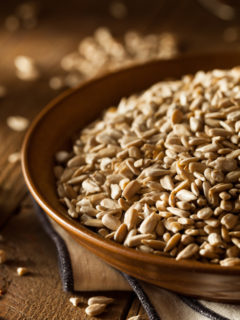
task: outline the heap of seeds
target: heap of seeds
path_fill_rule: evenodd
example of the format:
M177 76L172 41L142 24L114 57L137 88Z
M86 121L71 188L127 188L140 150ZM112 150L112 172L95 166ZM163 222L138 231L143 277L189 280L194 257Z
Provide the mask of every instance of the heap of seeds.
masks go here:
M57 180L57 188L60 201L66 205L69 215L84 225L91 228L107 239L111 239L126 246L144 252L173 257L177 260L191 258L204 262L219 263L223 266L231 266L240 265L240 79L240 67L229 70L215 70L208 72L199 71L193 76L189 75L183 76L181 80L159 82L143 93L122 99L118 106L109 108L100 119L83 129L74 144L72 152L61 151L56 154L57 165L54 169Z

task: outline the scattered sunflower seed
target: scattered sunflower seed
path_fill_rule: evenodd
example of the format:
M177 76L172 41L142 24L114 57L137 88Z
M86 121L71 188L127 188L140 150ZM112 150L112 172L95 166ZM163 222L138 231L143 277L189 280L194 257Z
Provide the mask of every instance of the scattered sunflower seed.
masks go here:
M81 300L79 297L71 297L69 300L73 305L74 306L76 307L80 304Z
M106 307L106 304L91 304L93 305L89 305L85 310L85 313L90 316L96 316L101 314L105 311Z
M94 296L96 297L92 297L88 299L88 305L99 304L103 304L107 305L113 303L114 301L114 299L112 298L107 297L103 296Z
M11 154L10 154L8 158L8 162L11 163L15 163L19 161L20 161L21 157L21 153L20 152L16 152Z
M9 116L6 121L9 128L10 128L15 131L25 131L29 124L29 120L27 118L20 116Z
M36 64L32 58L25 56L18 56L14 59L14 63L16 68L16 74L19 79L29 81L35 80L39 78L39 74L40 75L38 70Z
M18 276L22 276L26 275L30 273L29 269L25 267L19 267L18 266L17 271Z

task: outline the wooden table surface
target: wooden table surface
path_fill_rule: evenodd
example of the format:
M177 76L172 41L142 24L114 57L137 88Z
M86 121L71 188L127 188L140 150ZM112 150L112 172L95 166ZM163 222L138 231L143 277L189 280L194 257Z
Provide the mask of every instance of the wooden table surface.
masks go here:
M76 49L79 42L82 38L93 33L98 26L108 26L116 37L121 36L126 30L133 29L145 34L153 32L158 33L164 31L173 32L177 37L181 45L181 50L185 52L213 51L239 49L239 37L237 41L227 43L222 39L225 28L233 27L240 33L239 26L236 21L228 22L218 19L204 9L195 1L155 1L135 0L128 3L128 16L122 20L116 20L108 13L109 1L79 1L75 0L61 1L40 1L40 13L38 25L35 29L27 30L21 29L14 33L8 32L2 24L6 16L13 13L15 8L19 1L10 1L5 5L1 3L0 16L0 84L5 85L8 91L7 97L0 100L0 232L6 241L0 242L0 249L6 250L8 257L7 263L0 265L0 319L13 320L42 320L55 319L62 320L89 319L84 312L87 299L94 293L82 293L77 295L82 299L79 308L75 308L68 302L71 295L62 291L54 245L44 232L33 212L31 201L21 173L20 163L8 163L8 156L12 153L20 150L24 133L15 132L6 126L6 118L11 115L21 115L31 120L58 92L50 89L48 84L49 78L59 71L59 61L63 55ZM148 318L133 293L125 292L110 292L106 294L117 300L100 319L126 319L131 316L141 314L144 320ZM41 68L42 77L34 82L21 81L16 77L13 60L18 55L25 55L33 57ZM18 277L15 269L20 266L27 266L32 272L30 276Z

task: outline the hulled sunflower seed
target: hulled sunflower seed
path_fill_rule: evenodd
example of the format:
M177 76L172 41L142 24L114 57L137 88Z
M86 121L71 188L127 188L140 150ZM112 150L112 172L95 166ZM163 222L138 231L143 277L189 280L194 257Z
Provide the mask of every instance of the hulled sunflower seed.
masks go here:
M107 305L113 303L114 301L114 299L109 297L101 296L95 296L88 299L88 304L89 306L95 304L103 304Z
M127 225L123 223L123 224L120 225L116 231L114 235L114 240L119 243L122 243L126 237L127 233L128 233L128 229Z
M121 223L121 221L117 218L110 214L105 214L102 219L102 221L103 225L107 227L109 229L114 231L117 230Z
M198 245L194 243L191 243L187 245L183 250L179 252L176 258L176 260L186 259L190 258L195 254L198 252L199 248L199 246Z
M96 303L98 304L93 304L89 306L85 309L85 313L90 316L96 316L101 314L105 311L106 307L106 304L102 304Z
M176 193L176 196L179 200L188 202L189 201L193 201L197 199L197 196L193 193L191 191L184 189L181 190Z
M141 186L141 184L136 180L132 180L134 181L129 182L125 188L124 189L122 193L123 197L124 197L128 200L131 200L138 191L140 190Z
M22 276L26 275L30 273L29 269L25 267L18 267L17 270L17 274L18 276Z
M220 261L220 265L226 267L231 266L229 267L236 266L240 266L240 259L235 257L231 257L227 258L223 260Z
M29 124L29 120L27 118L20 116L11 116L7 118L7 124L9 127L10 128L15 131L25 131Z
M81 300L79 297L71 297L69 300L73 305L74 306L76 307L80 304Z

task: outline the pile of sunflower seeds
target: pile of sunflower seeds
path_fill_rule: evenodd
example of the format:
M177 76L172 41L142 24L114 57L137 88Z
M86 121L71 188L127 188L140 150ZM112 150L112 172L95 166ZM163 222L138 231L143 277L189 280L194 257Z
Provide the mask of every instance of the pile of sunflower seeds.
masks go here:
M93 35L82 39L77 50L64 56L60 62L61 68L65 71L65 75L54 76L48 82L51 89L58 90L65 86L70 87L74 87L84 80L90 78L108 70L113 70L119 67L129 65L133 63L146 61L159 58L169 58L175 56L178 52L178 44L174 34L168 33L142 35L134 31L127 31L123 37L122 42L116 39L108 28L102 27L96 29Z
M165 81L157 83L143 93L122 99L117 107L111 107L104 113L103 117L82 130L74 144L72 152L61 151L56 154L57 164L54 169L57 180L57 189L60 200L67 208L69 216L77 220L82 224L94 230L103 237L143 252L164 256L173 257L178 260L187 258L229 266L240 265L240 84L240 66L229 70L215 70L208 72L199 71L193 76L187 75L178 81Z

